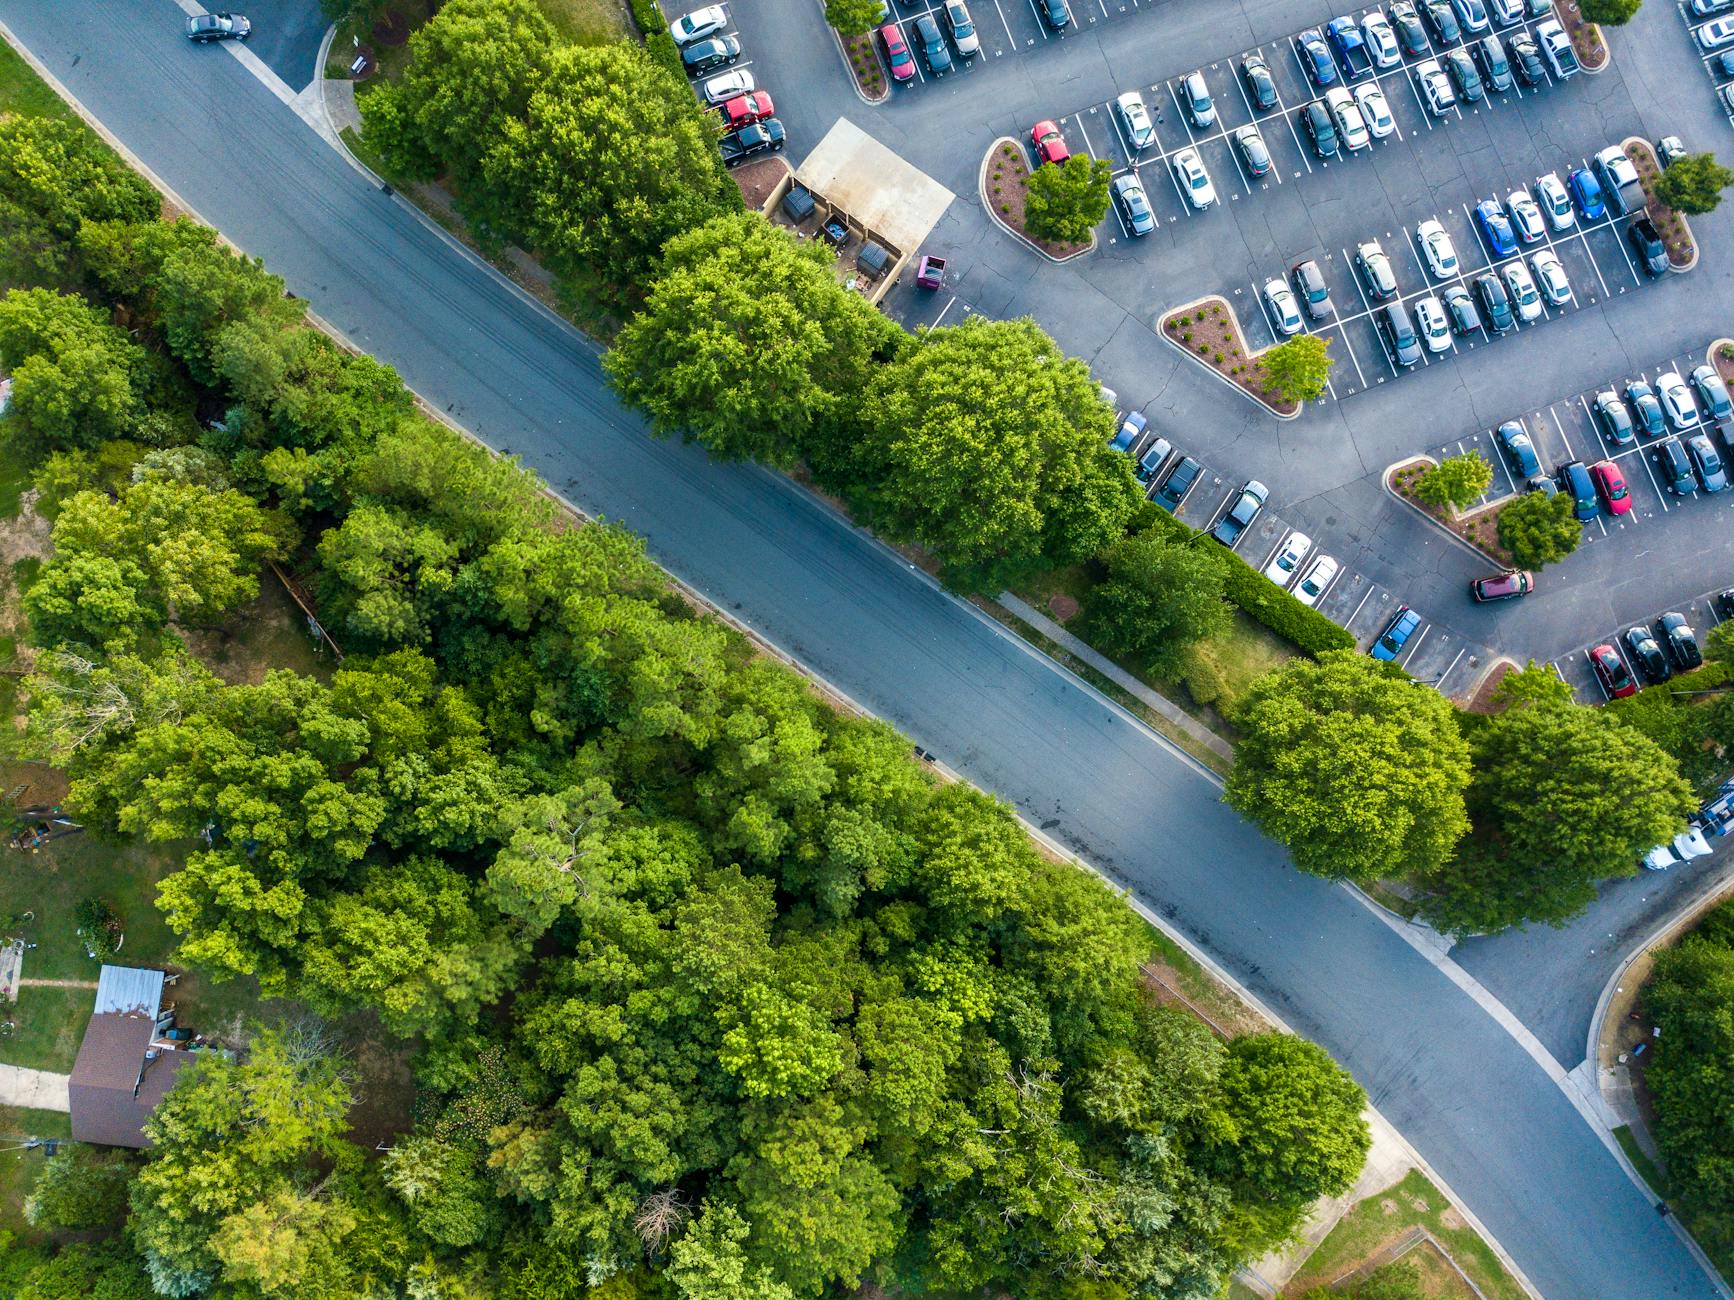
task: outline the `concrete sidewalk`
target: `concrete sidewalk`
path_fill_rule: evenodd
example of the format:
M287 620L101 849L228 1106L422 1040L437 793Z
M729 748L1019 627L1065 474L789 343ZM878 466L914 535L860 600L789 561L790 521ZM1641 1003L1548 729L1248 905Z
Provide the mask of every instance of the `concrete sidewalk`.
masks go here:
M69 1075L10 1065L0 1065L0 1105L42 1110L69 1112Z

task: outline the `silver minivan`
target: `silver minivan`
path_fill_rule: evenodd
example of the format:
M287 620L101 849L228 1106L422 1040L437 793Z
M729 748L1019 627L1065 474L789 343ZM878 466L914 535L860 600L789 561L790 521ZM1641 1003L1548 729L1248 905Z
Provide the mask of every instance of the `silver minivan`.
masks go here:
M1401 302L1393 302L1382 308L1378 316L1379 325L1395 362L1401 368L1413 367L1421 358L1421 344L1408 311Z

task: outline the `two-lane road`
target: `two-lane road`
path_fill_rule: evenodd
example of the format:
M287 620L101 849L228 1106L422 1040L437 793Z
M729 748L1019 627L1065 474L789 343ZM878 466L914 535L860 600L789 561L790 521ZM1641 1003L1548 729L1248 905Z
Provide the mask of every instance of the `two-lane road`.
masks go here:
M593 348L428 231L406 208L365 181L230 56L181 41L173 0L0 0L0 18L95 115L206 218L277 271L317 310L489 443L517 454L583 507L635 528L663 564L1119 878L1186 932L1298 1029L1323 1043L1355 1072L1374 1101L1466 1200L1546 1294L1559 1300L1713 1295L1698 1266L1541 1069L1486 1012L1347 892L1292 872L1279 849L1221 804L1214 783L1143 729L771 473L713 465L693 448L653 440L605 387Z

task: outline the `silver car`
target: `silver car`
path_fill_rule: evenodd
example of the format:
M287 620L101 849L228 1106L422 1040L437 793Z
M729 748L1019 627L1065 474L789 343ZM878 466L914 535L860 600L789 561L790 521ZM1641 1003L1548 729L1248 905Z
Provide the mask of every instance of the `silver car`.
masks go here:
M1155 143L1155 132L1146 106L1138 91L1128 91L1118 97L1115 103L1115 111L1130 147L1135 151L1141 151L1150 147Z
M1282 279L1273 278L1264 283L1262 295L1274 329L1279 334L1285 337L1295 335L1302 327L1302 318L1294 294Z
M947 23L954 43L960 56L967 59L979 53L980 42L964 0L946 0L944 7Z

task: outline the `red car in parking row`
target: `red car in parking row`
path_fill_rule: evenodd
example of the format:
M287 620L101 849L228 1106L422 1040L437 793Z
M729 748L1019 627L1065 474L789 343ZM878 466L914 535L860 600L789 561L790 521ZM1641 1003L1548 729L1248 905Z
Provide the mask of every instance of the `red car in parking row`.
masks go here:
M771 97L767 92L760 90L732 98L724 102L721 109L726 127L730 130L766 120L775 115L775 107Z
M898 82L908 81L915 76L915 66L913 57L898 25L894 23L887 23L877 30L884 47L893 79Z
M1589 654L1591 665L1604 690L1612 698L1623 698L1634 694L1638 686L1630 671L1611 644L1604 643L1594 647Z
M1040 163L1061 164L1070 157L1069 149L1056 123L1051 120L1043 120L1035 124L1031 131L1031 141Z
M1590 466L1589 471L1605 506L1611 515L1619 516L1629 512L1632 506L1628 488L1619 466L1611 460L1603 460Z

